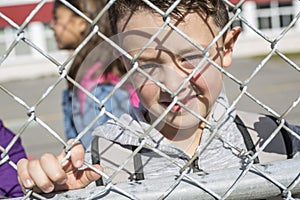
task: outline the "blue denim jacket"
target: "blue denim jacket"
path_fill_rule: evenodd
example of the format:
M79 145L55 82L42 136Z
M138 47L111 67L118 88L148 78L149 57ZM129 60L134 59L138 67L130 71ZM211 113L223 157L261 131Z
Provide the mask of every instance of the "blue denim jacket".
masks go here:
M63 100L62 104L63 108L64 118L65 133L67 139L74 138L86 127L87 127L94 118L98 115L100 111L98 108L98 106L91 98L87 97L84 103L84 112L80 114L80 108L78 99L72 90L67 89L63 91ZM118 89L108 101L104 105L105 109L109 112L118 117L125 113L129 112L130 103L130 99L129 95L127 91L123 89ZM113 89L115 85L109 84L102 84L97 86L90 92L96 97L100 100L104 99ZM91 129L81 138L81 142L86 149L90 146L92 139L91 133L97 126L110 119L108 116L104 115L93 125Z

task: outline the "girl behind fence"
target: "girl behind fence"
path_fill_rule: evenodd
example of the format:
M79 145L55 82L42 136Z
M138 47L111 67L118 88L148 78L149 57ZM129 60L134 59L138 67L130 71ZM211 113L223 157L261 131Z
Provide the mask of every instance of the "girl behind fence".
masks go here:
M68 72L69 77L78 82L83 87L100 100L104 99L112 90L115 84L119 82L120 78L124 73L124 69L120 63L116 61L109 65L105 64L105 58L111 53L108 48L103 51L98 51L97 47L103 40L98 35L94 35L84 46L75 57ZM58 0L55 0L53 10L53 19L51 24L57 43L59 49L73 50L77 48L91 32L94 27L93 24L88 23L85 19ZM67 139L74 138L94 119L99 112L98 105L81 90L76 87L70 82L67 82L67 89L63 91L63 107L65 131ZM122 88L116 91L112 97L104 104L105 110L119 117L122 113L128 112L128 108L131 103L137 105L138 99L129 85L126 89ZM105 4L105 0L68 0L70 4L92 20L96 17L103 8ZM111 35L111 29L108 23L107 14L104 14L96 24L99 28L99 31L108 37ZM109 119L105 115L80 139L85 148L89 146L92 140L91 133L94 127ZM130 103L129 99L133 100Z

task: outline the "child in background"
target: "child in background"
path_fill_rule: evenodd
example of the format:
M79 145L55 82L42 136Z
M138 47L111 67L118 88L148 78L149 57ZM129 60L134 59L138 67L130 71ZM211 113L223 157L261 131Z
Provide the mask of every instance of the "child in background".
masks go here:
M19 160L26 157L25 151L21 143L21 139L19 138L18 138L7 154L9 156L9 160L0 164L0 199L19 197L23 196L23 192L21 186L18 181L17 176L17 170L12 166L8 163L10 161L16 164ZM4 151L15 136L13 132L12 132L4 126L3 122L0 119L0 154L2 157ZM1 157L0 161L5 158Z
M73 61L69 70L68 75L79 83L87 90L89 91L100 100L107 96L118 82L120 78L124 73L123 67L117 61L105 68L103 66L105 62L105 58L111 53L108 48L103 52L98 52L97 47L103 40L95 34L80 51ZM54 32L58 48L61 49L73 50L77 48L92 30L94 28L88 22L58 0L55 0L53 10L53 20L50 25ZM67 89L63 91L63 107L65 131L67 139L75 138L97 115L99 111L96 104L83 92L68 81ZM128 108L131 103L137 105L138 99L129 85L128 88L122 88L116 91L112 97L104 104L105 109L117 116L128 112ZM105 0L69 0L68 2L88 17L93 20L105 5ZM95 127L108 119L105 115L80 139L86 149L91 143L92 138L91 133ZM104 15L97 24L100 32L107 36L111 36L111 29L108 23L107 15Z
M104 145L118 150L126 153L125 160L143 140L145 144L139 153L142 172L138 170L129 173L125 170L121 172L128 180L133 179L140 180L178 174L184 164L195 154L200 156L187 168L188 172L196 172L202 170L209 172L230 167L241 166L244 158L240 156L240 150L247 152L246 145L241 132L234 121L236 114L235 110L229 110L229 104L223 86L223 73L214 66L226 68L231 65L233 47L241 31L240 27L235 27L223 34L216 42L212 42L229 20L226 8L222 0L200 1L170 1L152 0L151 2L165 13L174 3L178 3L177 7L170 13L170 22L175 28L184 33L192 42L183 39L181 35L167 24L163 29L144 50L145 45L150 39L169 19L155 12L143 2L138 0L117 0L110 9L112 27L115 34L119 34L117 38L120 46L137 61L139 68L161 83L162 87L150 80L139 72L135 72L131 78L138 94L141 103L139 107L132 110L131 115L125 114L120 117L119 123L111 120L97 128L94 133ZM60 161L65 155L65 151L58 156L50 154L44 155L39 163L24 159L18 163L18 174L24 188L38 188L44 192L81 188L98 179L101 176L89 169L78 171L76 170L83 165L84 151L81 145L77 144L71 150L71 158L61 166ZM106 148L99 151L100 165L94 165L109 175L112 167L107 164ZM212 134L209 125L220 125L217 136L213 139L207 148L202 149ZM163 118L148 135L143 137L145 132L167 111L167 113ZM135 63L124 56L121 58L129 71ZM117 152L114 157L110 157L108 161L113 164L125 158L120 158L121 154ZM159 150L174 161L174 163L152 151L151 147ZM294 154L299 150L299 140L293 140ZM138 178L131 178L133 174L143 174ZM46 166L46 163L52 163L52 168ZM198 65L202 67L193 71ZM185 79L193 73L189 80ZM208 48L203 53L202 48ZM74 179L78 176L80 172L80 178ZM185 80L187 84L182 84ZM209 58L205 57L209 54Z

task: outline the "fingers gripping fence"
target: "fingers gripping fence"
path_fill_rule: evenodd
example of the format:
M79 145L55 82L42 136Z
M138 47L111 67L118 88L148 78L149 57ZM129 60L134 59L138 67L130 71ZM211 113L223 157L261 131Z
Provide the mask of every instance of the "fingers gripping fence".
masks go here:
M27 113L28 119L19 130L6 148L0 146L1 156L0 164L9 163L13 168L17 169L16 163L12 162L8 154L17 139L21 137L28 126L35 122L40 126L46 129L50 135L58 140L65 148L66 156L60 161L63 163L70 158L73 147L102 116L108 116L139 137L139 144L127 159L110 175L95 168L87 159L84 163L84 167L90 168L101 175L104 180L104 186L92 187L55 194L41 195L28 189L22 199L43 199L47 198L60 199L96 199L100 198L109 199L258 199L279 196L283 199L297 199L296 195L300 193L300 162L299 158L273 162L266 164L255 164L255 160L265 149L279 133L281 129L285 129L287 134L292 135L296 140L300 140L300 136L293 130L286 125L286 118L290 112L299 107L300 94L284 112L280 113L265 104L255 95L250 92L249 85L264 68L273 55L276 55L285 62L299 75L300 67L278 49L278 45L294 26L299 23L300 9L289 25L273 40L256 28L243 17L241 7L246 1L241 1L236 4L225 1L231 12L231 18L225 26L206 47L200 46L183 31L178 29L172 22L170 14L181 1L176 1L171 7L164 12L151 3L151 1L144 0L142 1L161 16L164 22L160 28L156 30L144 46L133 57L110 38L100 31L97 22L116 1L110 0L95 19L91 19L65 0L60 1L93 26L92 31L67 59L62 63L40 48L26 37L26 27L47 1L41 1L29 15L20 26L0 12L0 17L16 29L15 39L1 57L1 66L9 56L18 43L24 43L35 50L56 67L58 76L57 80L53 83L33 105L29 105L21 98L0 84L0 89L14 101L21 105ZM67 75L69 65L78 53L94 35L97 35L130 61L133 66L128 71L105 98L100 100L78 82ZM148 79L170 95L172 99L171 103L161 115L141 134L121 121L114 114L107 111L104 105L112 96L121 87L137 72ZM174 91L142 69L137 61L146 48L162 33L165 27L169 27L188 43L200 51L203 58ZM83 129L71 144L67 144L52 127L47 124L36 114L36 110L40 105L55 89L60 82L66 79L78 89L82 91L97 104L100 111L96 118L92 120L90 124ZM152 130L165 118L175 104L179 105L195 117L205 123L206 128L210 130L209 138L202 143L194 155L184 163L180 163L167 154L147 143L145 138L150 135ZM220 119L216 123L212 123L188 107L178 98L179 94L207 62L220 71L240 88L240 92ZM263 39L271 47L269 52L245 80L241 80L211 59L209 53L211 49L236 20L240 21ZM261 146L255 152L243 150L223 137L220 132L228 119L228 115L233 112L243 97L249 98L269 114L277 118L278 125L269 135ZM157 179L146 180L135 182L114 184L111 180L144 148L149 149L173 163L180 168L179 173ZM195 160L200 159L204 151L209 148L212 142L216 138L243 160L243 166L219 170L208 174L204 170L197 173L187 173L189 169Z

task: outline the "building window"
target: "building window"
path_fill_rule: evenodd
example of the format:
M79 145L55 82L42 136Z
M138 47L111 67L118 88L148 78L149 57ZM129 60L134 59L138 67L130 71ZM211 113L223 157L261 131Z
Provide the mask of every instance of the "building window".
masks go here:
M258 28L261 29L280 29L285 27L289 25L292 20L294 16L291 12L293 8L293 1L291 0L275 0L272 1L256 2L257 16Z
M242 22L239 18L236 18L231 25L231 28L236 26L240 26L242 29L243 31L243 26L244 26ZM232 7L229 7L229 17L232 18L234 16L233 11L234 11ZM243 8L244 7L239 7L239 10L240 8L242 12Z

